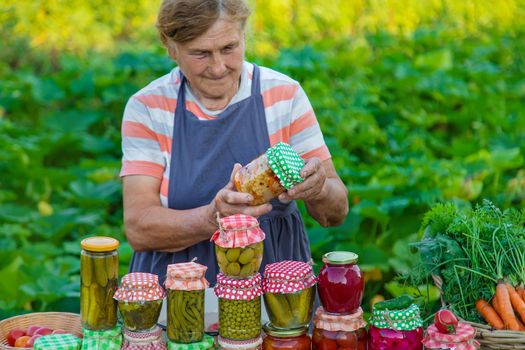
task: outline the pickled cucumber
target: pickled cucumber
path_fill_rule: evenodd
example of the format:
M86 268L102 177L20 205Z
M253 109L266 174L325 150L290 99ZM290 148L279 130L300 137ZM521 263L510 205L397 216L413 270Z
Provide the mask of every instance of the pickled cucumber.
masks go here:
M204 290L187 291L183 290L168 290L167 320L167 327L166 331L169 339L174 342L181 343L189 343L201 341L204 335Z
M162 299L150 301L134 302L118 301L118 307L126 329L134 331L148 330L155 326L158 320L162 304Z
M222 298L219 298L219 333L221 337L236 340L245 340L254 338L260 335L261 329L261 297L257 297L251 300L230 300Z
M258 242L242 248L226 248L216 245L216 251L217 261L221 271L227 276L235 278L246 278L256 274L258 271L262 260L263 246L263 242Z
M264 301L267 312L271 322L274 327L283 329L296 328L308 325L311 319L315 297L315 286L292 293L264 293Z

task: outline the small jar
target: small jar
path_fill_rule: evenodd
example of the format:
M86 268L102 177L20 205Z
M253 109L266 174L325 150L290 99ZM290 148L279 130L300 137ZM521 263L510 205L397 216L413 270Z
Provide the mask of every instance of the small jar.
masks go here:
M221 273L217 275L217 284L214 290L218 298L219 310L219 335L224 338L235 340L246 340L255 338L261 335L261 275L259 274L243 280L233 279Z
M125 329L123 331L123 338L124 338L121 350L166 350L166 343L162 336L162 330L159 326L155 326L148 330L144 331L136 332Z
M166 332L170 341L178 343L191 343L200 342L204 336L204 318L205 290L209 285L208 281L204 278L207 267L195 262L169 264L167 270L166 287L168 291L167 320L167 325Z
M156 327L162 304L165 295L164 291L158 282L158 276L150 273L142 273L137 272L127 274L122 278L120 286L114 295L114 299L118 301L118 306L124 325L126 329L133 332L142 331L148 331Z
M358 255L351 252L337 251L326 253L323 257L323 265L320 270L318 277L318 290L321 303L326 312L337 314L353 314L360 307L363 296L364 288L364 278L357 263L358 259Z
M368 336L368 350L395 350L399 349L410 350L422 350L423 331L422 322L417 305L413 304L406 309L394 310L379 310L375 305L372 312L372 315L369 320L370 324Z
M291 349L298 350L311 350L311 340L307 333L308 331L308 326L286 330L274 328L269 322L262 327L266 335L263 340L263 350L287 350Z
M310 322L315 298L316 278L310 265L304 262L296 261L282 261L275 263L269 264L265 266L263 283L262 282L264 304L270 320L273 327L282 329L299 328L307 326Z
M260 335L254 338L246 340L235 340L224 338L219 335L217 341L219 350L262 350L262 346L263 342L262 338Z
M476 350L480 348L480 343L475 338L476 332L474 328L468 324L460 321L457 326L454 334L446 334L439 332L435 325L431 325L427 328L426 335L422 342L426 349L431 350L431 349L460 350Z
M218 265L222 273L228 277L241 279L250 277L258 273L262 261L263 253L263 241L265 238L265 234L259 226L259 223L255 217L242 214L230 215L219 220L219 229L212 235L211 239L215 244L215 248Z
M112 298L118 287L118 271L119 263L117 250L119 246L118 240L110 237L96 236L82 240L81 245L82 249L81 253L80 266L81 289L80 293L81 311L81 319L83 328L90 330L107 330L112 329L116 326L117 318L117 302Z
M343 350L367 350L367 338L366 323L363 319L363 312L360 307L355 313L347 315L336 315L325 312L323 307L319 307L316 311L314 322L315 325L312 337L312 350L338 349Z
M259 205L267 202L283 193L295 185L303 181L303 179L300 175L300 171L304 167L304 163L300 156L286 143L281 142L270 148L264 153L237 171L234 177L234 183L237 191L251 194L253 199L250 205Z

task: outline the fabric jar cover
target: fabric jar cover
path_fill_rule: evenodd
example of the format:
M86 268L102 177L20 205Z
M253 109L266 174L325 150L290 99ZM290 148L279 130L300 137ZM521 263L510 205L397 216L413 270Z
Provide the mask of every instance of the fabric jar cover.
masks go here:
M371 324L378 328L385 329L390 329L398 331L401 330L414 330L422 326L423 322L420 316L419 307L413 303L412 305L405 309L397 310L379 310L374 306L369 322Z
M122 345L122 332L120 326L116 326L115 328L109 330L97 331L90 330L83 328L82 350L120 350Z
M171 264L167 266L167 276L165 284L167 289L192 291L195 290L202 290L208 288L209 284L204 276L207 269L207 266L202 265L192 261L193 262Z
M162 337L162 329L157 326L153 329L148 331L134 332L124 329L123 335L124 337L124 342L122 348L124 350L166 350L166 345Z
M210 240L216 242L214 243L224 248L230 248L243 247L263 241L265 238L265 232L259 227L259 223L256 218L248 215L240 214L237 214L219 219L219 228L212 236Z
M71 334L53 334L51 335L43 336L36 339L33 348L36 350L76 350L80 349L82 341L77 337Z
M283 142L279 142L275 146L270 148L266 151L266 155L268 158L268 162L270 167L274 173L279 179L282 186L288 189L305 180L300 175L300 171L304 166L304 162L297 152L288 144Z
M138 302L153 301L163 299L166 294L158 282L158 276L150 273L135 272L126 274L121 280L121 284L117 291L115 292L114 299L129 302Z
M233 340L225 338L218 336L219 349L236 350L255 350L262 349L263 340L261 336L251 339L247 340Z
M173 342L168 340L167 344L168 350L206 350L214 348L214 341L213 337L205 333L202 340L198 342L188 343L179 343Z
M229 300L252 300L262 295L261 280L261 275L258 273L246 279L236 279L228 277L221 272L217 276L217 283L214 289L215 294L219 298L223 298Z
M264 278L262 282L262 288L264 293L294 293L311 287L316 284L317 280L310 265L306 262L286 260L284 261L278 262L266 265L264 271Z
M357 311L352 314L342 315L331 314L324 311L324 308L321 306L317 308L314 317L314 321L315 327L321 329L329 331L341 331L350 332L366 327L367 323L363 320L363 311L361 307L358 308Z
M430 325L427 329L426 336L421 343L428 349L450 349L452 348L456 350L477 350L480 346L479 342L475 340L476 330L471 326L463 322L459 322L456 328L456 334L445 334L439 332L435 325Z

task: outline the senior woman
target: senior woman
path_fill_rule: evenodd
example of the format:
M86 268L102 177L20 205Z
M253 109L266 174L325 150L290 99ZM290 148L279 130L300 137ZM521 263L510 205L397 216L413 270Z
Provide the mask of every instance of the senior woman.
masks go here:
M126 106L122 124L124 221L127 238L134 251L130 270L157 273L163 282L167 264L190 261L196 256L199 263L209 266L205 277L214 285L218 271L213 244L208 241L217 228L216 213L225 216L241 213L258 217L262 228L266 234L262 268L268 263L284 260L308 261L310 257L309 242L295 200L303 200L310 215L323 226L341 225L348 211L347 191L335 170L311 105L304 91L296 81L271 69L260 67L245 61L245 25L250 12L244 0L164 0L159 11L157 26L162 41L177 66L169 73L155 80L132 96ZM232 180L235 171L280 141L289 143L306 162L301 174L303 181L270 203L257 206L248 206L250 195L234 191Z

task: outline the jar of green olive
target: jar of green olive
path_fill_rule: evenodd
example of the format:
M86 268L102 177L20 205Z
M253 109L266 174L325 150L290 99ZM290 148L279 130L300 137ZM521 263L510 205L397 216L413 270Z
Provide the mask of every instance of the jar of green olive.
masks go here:
M261 275L257 274L247 279L233 279L221 273L217 277L217 284L214 290L218 298L219 308L219 335L224 338L235 340L248 340L259 336L261 332Z
M259 223L255 217L242 214L230 215L219 220L219 228L210 239L215 242L217 261L221 272L225 275L232 278L247 278L258 273L262 261L263 253L263 241L265 238L265 234L259 226Z
M80 295L81 307L80 306L82 326L86 329L91 330L107 330L112 329L116 326L117 318L117 301L112 298L118 286L118 271L119 263L117 250L119 246L119 241L111 237L97 236L83 239L81 243L80 271L81 285Z

